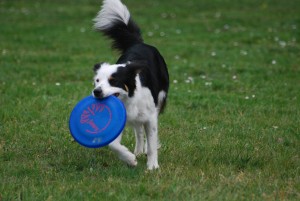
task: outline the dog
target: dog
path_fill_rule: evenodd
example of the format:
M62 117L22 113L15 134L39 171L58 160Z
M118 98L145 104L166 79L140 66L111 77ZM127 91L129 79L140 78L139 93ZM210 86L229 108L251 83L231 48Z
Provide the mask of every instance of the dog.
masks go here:
M151 170L159 168L158 159L158 149L160 145L158 137L158 117L165 107L166 103L169 86L169 76L166 63L158 50L154 47L144 43L139 26L133 20L126 6L119 0L104 0L101 8L94 20L94 28L109 38L113 41L112 47L117 50L120 51L121 55L115 64L103 63L97 63L94 67L94 88L92 93L95 98L101 99L112 95L116 96L123 102L127 112L127 123L133 127L136 139L136 143L134 153L130 152L127 147L121 144L122 133L108 146L118 155L119 158L130 166L136 166L137 162L136 157L145 153L147 156L147 169ZM143 138L146 133L146 139Z

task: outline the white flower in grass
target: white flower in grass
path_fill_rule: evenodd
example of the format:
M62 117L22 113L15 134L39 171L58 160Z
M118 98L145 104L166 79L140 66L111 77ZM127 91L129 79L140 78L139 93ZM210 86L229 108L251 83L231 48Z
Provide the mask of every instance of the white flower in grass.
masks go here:
M275 65L277 63L276 60L272 60L272 64Z
M181 34L183 32L179 29L176 29L175 33L176 31L176 34Z
M247 51L243 50L241 50L240 53L241 55L245 56L249 53Z
M212 84L212 82L205 82L205 86L211 86Z
M236 74L235 76L234 74L232 77L233 80L236 80L237 78Z
M155 34L154 33L150 31L146 34L150 37L151 37Z
M179 82L177 80L173 80L173 83L176 84Z
M220 18L221 17L221 13L217 12L216 14L215 12L215 18Z
M60 86L62 84L58 82L55 83L56 86Z
M200 131L203 131L207 129L207 127L205 126L203 127L202 128L201 126Z
M236 47L240 45L239 44L238 42L234 42L233 45L234 46Z
M2 55L6 55L7 54L7 50L5 49L2 50Z
M180 58L180 56L179 55L175 55L174 59L175 58L177 60L181 59Z
M271 126L275 129L278 129L278 126Z
M284 41L279 41L279 45L283 48L287 46L285 45L288 44Z
M190 77L190 76L184 81L187 83L193 83L194 81L193 77Z
M166 35L165 32L160 32L160 36L163 37Z
M227 24L225 24L223 28L226 30L227 30L231 27Z
M245 99L248 100L251 98L253 99L257 96L254 94L250 95L252 96L245 96Z

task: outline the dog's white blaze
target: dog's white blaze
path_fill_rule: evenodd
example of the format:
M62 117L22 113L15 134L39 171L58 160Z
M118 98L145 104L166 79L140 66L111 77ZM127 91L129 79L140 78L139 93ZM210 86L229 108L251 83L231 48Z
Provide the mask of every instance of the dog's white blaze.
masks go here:
M110 28L113 24L113 22L117 21L121 21L125 23L127 25L130 18L130 14L126 6L119 0L104 0L102 7L102 8L94 19L95 25L94 23L94 28L102 30Z
M125 64L114 64L112 65L108 63L103 63L100 68L97 72L95 78L102 79L108 79L112 74L116 72L119 67L124 67L127 65Z
M123 96L124 93L128 93L123 90L123 89L116 87L111 86L108 81L110 76L114 73L118 71L116 70L120 67L124 67L127 65L125 64L115 64L111 65L107 63L103 63L100 68L97 72L94 78L95 88L101 87L104 97L106 97L116 93L118 93ZM98 82L96 81L97 79L98 81Z

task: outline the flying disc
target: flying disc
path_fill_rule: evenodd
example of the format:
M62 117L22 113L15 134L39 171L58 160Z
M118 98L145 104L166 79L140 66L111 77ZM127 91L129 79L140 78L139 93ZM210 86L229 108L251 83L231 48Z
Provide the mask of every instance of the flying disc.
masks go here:
M114 96L110 96L103 99L97 99L92 96L88 96L80 101L74 108L71 113L69 122L69 126L70 132L74 139L80 144L86 147L91 148L97 148L102 147L107 145L117 138L124 128L126 121L126 112L125 108L123 104L118 98Z

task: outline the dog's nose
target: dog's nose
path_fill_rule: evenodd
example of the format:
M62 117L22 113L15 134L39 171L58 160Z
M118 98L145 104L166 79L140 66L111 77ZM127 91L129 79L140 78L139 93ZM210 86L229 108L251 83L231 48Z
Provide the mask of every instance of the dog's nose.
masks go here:
M94 97L98 98L102 98L103 96L103 92L101 88L97 88L93 90Z

